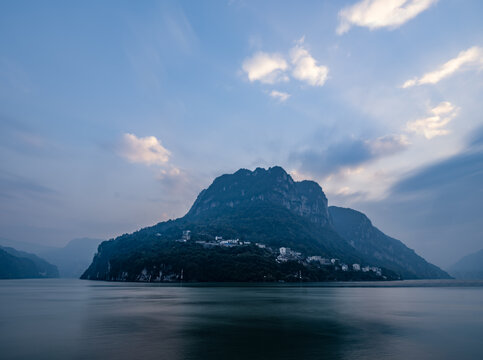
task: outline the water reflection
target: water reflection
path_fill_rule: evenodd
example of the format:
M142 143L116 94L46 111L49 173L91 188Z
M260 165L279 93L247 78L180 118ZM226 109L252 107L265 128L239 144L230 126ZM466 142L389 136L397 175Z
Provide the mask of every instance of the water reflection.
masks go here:
M319 359L449 359L473 359L481 353L480 339L483 332L483 288L338 288L310 287L189 287L155 286L139 284L113 284L82 281L69 282L40 280L31 282L0 283L2 317L0 323L2 358L89 359Z
M96 296L91 299L91 306L95 309L86 320L84 332L87 340L93 340L88 349L98 348L95 353L89 352L83 356L116 357L133 357L137 354L146 357L155 357L160 354L167 359L326 359L344 358L350 354L363 354L366 348L381 354L387 353L388 337L402 332L401 328L394 327L380 319L364 319L356 308L346 308L344 289L262 288L161 288L136 289L117 287L117 298L110 298L96 291ZM124 343L129 338L129 347ZM101 339L103 346L98 346Z

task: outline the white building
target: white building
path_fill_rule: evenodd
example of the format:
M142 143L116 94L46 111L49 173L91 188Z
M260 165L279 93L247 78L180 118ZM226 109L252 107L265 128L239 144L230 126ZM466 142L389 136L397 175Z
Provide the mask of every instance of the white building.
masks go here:
M354 271L360 271L361 269L360 265L358 264L353 264L352 267Z
M182 239L185 241L189 241L191 236L191 231L189 230L184 230L183 232Z
M322 257L320 256L309 256L308 258L307 256L307 261L310 262L320 262L322 261Z
M341 267L342 271L348 271L349 269L349 268L347 264L342 264Z
M379 276L383 275L382 274L381 268L373 266L373 267L370 268L370 270L374 272Z
M238 239L234 240L232 239L228 239L230 240L224 240L220 241L220 245L223 246L234 246L238 245Z

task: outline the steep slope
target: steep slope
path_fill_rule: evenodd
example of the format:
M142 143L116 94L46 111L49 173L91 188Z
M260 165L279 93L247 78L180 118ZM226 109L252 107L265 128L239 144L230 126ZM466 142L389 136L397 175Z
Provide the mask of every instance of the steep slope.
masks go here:
M388 236L372 225L371 221L362 213L352 209L332 206L329 209L333 224L337 232L353 246L366 260L384 267L402 275L406 279L414 279L423 278L427 279L450 278L448 274L436 266L429 263L406 246L400 241Z
M12 278L10 279L23 278L55 278L59 276L57 268L53 265L33 254L24 252L8 247L0 247L0 278L5 279Z
M470 280L479 279L483 280L483 248L481 250L471 254L467 255L462 258L448 269L449 273L453 276L458 279L465 279Z

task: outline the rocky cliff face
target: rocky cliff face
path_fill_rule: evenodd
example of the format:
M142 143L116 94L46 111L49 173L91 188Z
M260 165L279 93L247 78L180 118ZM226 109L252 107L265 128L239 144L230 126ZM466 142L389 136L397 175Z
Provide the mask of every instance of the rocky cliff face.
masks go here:
M310 181L297 182L282 168L277 166L267 169L258 168L253 171L242 169L233 174L224 175L217 178L208 189L202 190L186 217L195 217L209 211L223 211L223 208L231 208L252 202L267 202L281 205L295 214L308 219L312 222L324 226L330 224L327 199L321 188L316 182Z

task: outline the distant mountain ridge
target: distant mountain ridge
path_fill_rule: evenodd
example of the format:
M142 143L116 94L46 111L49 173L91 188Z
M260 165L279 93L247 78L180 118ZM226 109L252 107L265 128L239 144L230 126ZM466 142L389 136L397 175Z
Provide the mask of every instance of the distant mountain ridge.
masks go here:
M59 276L63 278L79 278L91 262L98 246L104 240L84 237L71 240L64 247L55 247L26 242L0 238L0 246L8 247L28 253L34 254L39 257L46 260L57 267L59 272Z
M237 271L247 264L239 264L240 256L251 257L252 280L284 278L286 269L270 262L275 262L274 249L287 247L307 256L314 255L338 259L349 264L358 263L396 269L398 274L404 274L411 278L449 278L447 274L435 266L427 263L398 241L372 230L371 235L379 235L379 244L364 236L361 240L346 239L338 232L329 210L327 198L318 184L312 181L295 182L280 166L267 169L258 168L253 171L241 169L234 173L220 176L206 189L201 192L191 208L184 217L155 225L102 243L94 260L82 277L87 279L119 280L160 279L162 271L183 272L185 279L208 281L238 281L246 278ZM182 248L178 240L184 230L191 230L191 244L208 244L217 236L229 239L239 239L243 242L264 244L273 251L262 254L247 246L245 253L223 252L224 259L231 258L221 267L211 264L210 259L217 251L194 246L186 253L188 247ZM386 252L397 242L407 259L391 263L389 258L398 256L396 252L389 256ZM377 256L369 252L376 246L385 256ZM212 265L212 271L202 276L203 269ZM358 246L363 241L368 242L367 251L362 251L365 247ZM297 272L308 271L305 265ZM318 273L312 278L325 278ZM419 261L417 266L409 263L415 260ZM257 266L266 262L266 267ZM306 264L301 259L298 264ZM220 276L220 271L227 276Z
M483 249L476 252L465 256L458 261L454 264L448 269L451 275L458 279L471 280L480 279L478 280L483 280Z
M0 278L3 279L39 278L55 278L59 277L59 273L57 267L49 263L43 259L33 254L17 250L13 248L0 246Z
M61 278L79 278L91 262L98 246L103 240L99 239L85 238L78 238L70 241L63 248L53 248L40 253L41 256L58 267Z

